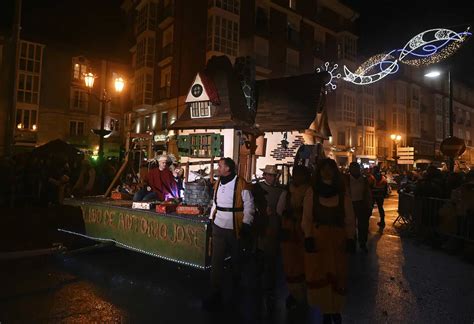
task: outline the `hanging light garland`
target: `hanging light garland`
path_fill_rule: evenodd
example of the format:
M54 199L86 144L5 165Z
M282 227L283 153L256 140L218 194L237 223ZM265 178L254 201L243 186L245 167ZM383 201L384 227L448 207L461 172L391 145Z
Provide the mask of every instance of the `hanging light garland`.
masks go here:
M428 30L418 34L408 41L402 49L393 50L385 54L374 55L358 67L355 72L351 72L347 66L344 66L344 76L343 80L359 85L364 85L376 82L391 74L398 72L399 68L399 62L410 65L419 67L437 63L448 58L454 54L472 34L468 28L463 32L458 33L453 30L442 28Z

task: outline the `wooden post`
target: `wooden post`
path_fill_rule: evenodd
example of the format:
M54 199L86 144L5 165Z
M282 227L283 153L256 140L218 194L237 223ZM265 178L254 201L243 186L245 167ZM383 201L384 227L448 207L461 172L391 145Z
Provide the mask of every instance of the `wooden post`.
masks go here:
M185 183L189 182L188 181L189 175L189 170L190 166L189 159L186 163L185 177L184 178Z
M211 185L212 184L214 183L214 156L211 156L210 169L209 177Z
M127 151L126 152L124 161L109 186L104 195L104 197L108 197L118 179L119 179L121 175L127 166L129 161L129 156L131 151L130 147L131 139L131 134L132 133L128 132L126 142L126 147Z

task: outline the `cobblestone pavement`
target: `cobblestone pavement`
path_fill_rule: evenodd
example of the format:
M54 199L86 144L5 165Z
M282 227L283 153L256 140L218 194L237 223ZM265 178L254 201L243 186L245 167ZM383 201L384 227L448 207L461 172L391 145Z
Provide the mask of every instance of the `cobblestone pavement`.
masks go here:
M43 258L15 261L0 261L0 323L209 323L302 323L311 321L317 323L317 311L305 319L302 313L287 314L284 305L285 287L280 283L275 317L259 319L256 315L258 302L255 286L251 283L252 269L247 269L249 276L244 281L247 288L242 290L238 300L230 299L227 307L223 312L212 314L201 311L201 298L206 295L208 286L208 274L116 248L108 248L90 253L68 257ZM343 314L343 323L474 323L474 266L456 257L420 244L409 238L401 238L391 225L396 215L397 196L393 195L386 202L387 226L383 234L377 232L376 224L378 216L376 210L371 220L371 234L369 240L369 254L359 252L351 257L347 304Z

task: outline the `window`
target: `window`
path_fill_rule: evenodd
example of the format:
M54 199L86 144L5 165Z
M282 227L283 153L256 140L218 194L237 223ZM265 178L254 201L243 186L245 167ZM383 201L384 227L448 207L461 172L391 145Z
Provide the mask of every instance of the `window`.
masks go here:
M289 74L295 74L298 72L299 64L299 52L295 50L288 48L287 49L286 61L287 63L286 68L286 72Z
M191 114L191 118L201 118L210 117L210 111L211 105L209 101L202 101L198 102L193 102L190 104Z
M337 136L337 145L345 146L346 144L346 133L343 131L339 131Z
M157 19L157 3L150 3L141 7L137 14L136 19L136 30L137 34L141 33L148 29L153 31L156 27Z
M211 157L212 155L212 147L211 145L212 137L213 136L205 134L207 135L191 135L190 138L191 152L191 156L198 157Z
M160 99L165 99L170 97L171 76L171 66L169 66L161 70L160 85L160 96L159 94Z
M299 20L289 16L287 18L287 37L288 41L294 45L299 46L300 35L299 34Z
M419 89L417 88L412 88L412 100L419 101Z
M73 57L72 60L72 73L73 81L79 82L83 82L84 78L84 75L89 71L88 67L90 64L85 58L80 56L81 57Z
M346 94L343 97L343 112L342 116L343 121L346 121L350 122L355 123L356 119L356 115L355 100L353 96Z
M136 68L140 68L145 66L150 67L154 67L154 60L155 40L153 37L147 37L140 39L137 43L137 47L135 59Z
M17 99L18 102L34 104L37 105L39 96L39 87L40 79L39 75L27 74L23 72L19 72L18 78Z
M150 123L151 119L150 116L145 116L144 119L144 130L146 131L150 130L151 126L151 121Z
M269 12L268 8L264 8L260 6L257 6L256 13L256 28L257 32L268 32L269 26Z
M162 112L161 115L161 129L164 130L168 128L168 112Z
M373 98L369 97L365 97L364 100L364 126L374 127L374 102Z
M169 45L173 43L173 25L167 28L167 29L163 31L163 36L162 47L164 48Z
M84 122L82 121L70 121L69 126L69 135L72 136L83 136L85 127L84 126Z
M239 25L238 21L229 20L219 16L210 16L208 23L213 27L210 29L208 29L208 50L216 51L221 52L228 55L234 56L238 56L239 38Z
M16 112L16 124L18 129L27 130L36 130L37 124L37 110L35 109L17 109Z
M254 40L254 50L256 57L256 65L264 67L268 67L269 46L269 42L265 39L260 37L255 37Z
M366 131L365 136L365 155L375 155L375 136L374 132L368 131Z
M418 112L413 112L411 113L410 128L410 132L415 136L420 134L420 116Z
M403 84L397 83L394 88L395 93L394 96L394 102L397 104L405 105L406 103L406 89Z
M111 118L109 124L109 129L113 131L117 131L116 132L120 131L120 121L117 119Z
M470 141L471 139L471 134L469 130L466 130L465 133L465 139L466 141Z
M210 0L210 4L222 9L238 15L240 10L240 0Z
M71 93L71 103L70 105L71 109L86 110L88 107L88 102L89 96L87 92L79 89L72 88Z
M39 44L29 43L30 42L21 41L20 46L19 70L22 71L39 74L42 60L43 46Z
M338 45L338 57L342 59L355 60L357 53L357 48L356 50L357 44L356 39L351 36L347 35L343 36Z

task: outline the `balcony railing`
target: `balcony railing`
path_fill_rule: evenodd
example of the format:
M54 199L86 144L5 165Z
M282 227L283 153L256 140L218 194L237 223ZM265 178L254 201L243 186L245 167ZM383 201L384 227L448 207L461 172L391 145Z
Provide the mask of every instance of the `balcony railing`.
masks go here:
M166 99L170 98L170 87L168 86L164 86L166 87L161 87L159 90L159 100Z
M173 54L173 48L172 44L169 44L161 49L161 59L166 59L164 58L171 57Z

